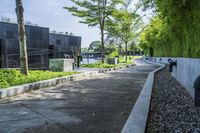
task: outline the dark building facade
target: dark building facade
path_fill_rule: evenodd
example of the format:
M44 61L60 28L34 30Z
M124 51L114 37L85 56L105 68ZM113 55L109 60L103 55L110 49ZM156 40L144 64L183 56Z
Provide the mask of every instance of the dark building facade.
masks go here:
M47 69L48 67L49 53L49 28L40 27L32 26L25 26L27 39L27 46L28 56L29 68L40 69ZM18 30L17 24L8 23L4 22L0 22L0 68L18 68L20 64L19 57L19 51Z
M49 48L50 52L49 57L52 58L73 58L73 56L77 55L79 53L80 55L81 49L81 37L68 35L60 34L56 34L50 33L49 36L49 45L50 43Z
M81 49L81 37L69 35L49 33L49 28L34 26L25 25L26 32L26 36L28 56L29 68L34 69L48 69L49 58L72 58L79 53L80 55ZM19 44L18 35L18 29L17 24L10 23L4 22L0 22L0 68L19 68L20 64Z

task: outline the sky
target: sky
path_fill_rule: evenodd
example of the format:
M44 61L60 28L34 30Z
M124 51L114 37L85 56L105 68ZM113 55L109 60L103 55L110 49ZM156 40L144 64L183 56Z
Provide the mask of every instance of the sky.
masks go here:
M77 36L81 36L82 38L82 47L88 47L91 42L93 41L100 40L100 36L98 27L88 27L87 25L79 23L80 19L74 16L72 16L70 12L69 12L65 9L62 8L65 6L71 6L74 4L68 0L21 0L23 1L24 11L24 19L40 26L45 27L49 27L51 31L52 30L56 30L58 32L70 32ZM15 4L15 0L0 0L0 17L9 17L12 21L16 22ZM135 3L139 0L133 0L133 3ZM145 21L148 21L147 18L145 18Z

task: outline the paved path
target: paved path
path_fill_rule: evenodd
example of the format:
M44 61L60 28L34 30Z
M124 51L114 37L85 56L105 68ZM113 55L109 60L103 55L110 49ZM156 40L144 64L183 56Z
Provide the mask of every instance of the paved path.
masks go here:
M75 70L79 72L86 72L97 71L101 70L101 68L76 68Z
M137 98L149 72L157 68L158 67L149 64L144 65L140 60L136 62L141 65L113 72L97 75L91 78L85 78L80 80L63 84L53 88L47 88L25 94L9 99L0 100L0 133L116 133L120 132Z

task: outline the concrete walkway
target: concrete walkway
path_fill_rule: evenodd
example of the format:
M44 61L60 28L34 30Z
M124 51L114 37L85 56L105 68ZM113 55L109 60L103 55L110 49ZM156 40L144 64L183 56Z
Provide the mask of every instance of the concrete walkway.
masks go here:
M75 70L79 72L86 72L97 71L101 70L101 68L76 68Z
M135 62L140 65L137 66L104 74L100 74L90 78L85 78L80 80L63 84L56 87L48 88L43 89L8 99L0 100L0 133L71 133L116 133L120 132L134 104L147 77L149 72L157 68L157 66L147 64L139 60Z

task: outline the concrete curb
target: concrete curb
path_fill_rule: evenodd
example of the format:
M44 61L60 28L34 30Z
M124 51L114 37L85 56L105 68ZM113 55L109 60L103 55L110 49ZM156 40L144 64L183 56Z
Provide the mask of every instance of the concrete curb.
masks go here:
M149 73L148 77L144 85L136 102L122 130L121 133L144 133L146 128L146 124L147 122L150 105L152 90L153 89L154 77L155 73L159 71L165 67L165 65L161 64L159 64L161 67Z
M155 61L151 60L153 61L144 59L143 60L151 64L155 64L161 66L166 64L168 63L166 63Z
M7 97L11 97L17 95L34 90L39 90L37 89L48 87L55 86L59 84L64 83L68 81L74 81L79 79L83 77L86 77L95 75L100 73L104 73L107 72L121 69L129 67L134 66L134 64L130 65L128 65L119 67L106 69L102 69L98 71L96 71L86 72L70 76L59 77L57 78L46 80L31 83L15 86L4 89L0 89L0 99L6 98Z

